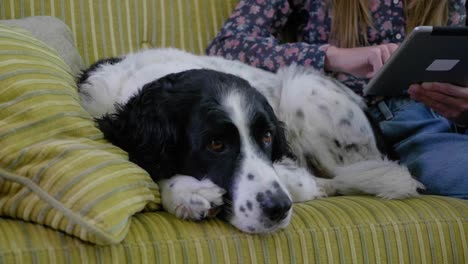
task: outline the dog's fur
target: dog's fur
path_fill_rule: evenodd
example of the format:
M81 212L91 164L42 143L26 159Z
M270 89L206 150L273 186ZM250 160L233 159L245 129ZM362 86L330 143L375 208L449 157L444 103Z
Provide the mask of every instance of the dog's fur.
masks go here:
M198 56L174 49L155 49L97 62L84 72L78 82L83 106L97 119L100 128L111 142L129 152L129 158L146 170L160 185L164 209L181 218L202 219L212 213L214 208L223 204L220 215L242 231L256 233L270 232L287 225L291 216L291 203L310 200L327 195L365 193L389 199L415 196L422 185L413 179L406 168L386 159L378 149L373 131L363 111L365 107L362 99L340 83L304 67L290 66L274 74L238 62L216 57ZM222 151L213 151L209 146L219 147L221 141ZM287 125L285 131L279 119Z

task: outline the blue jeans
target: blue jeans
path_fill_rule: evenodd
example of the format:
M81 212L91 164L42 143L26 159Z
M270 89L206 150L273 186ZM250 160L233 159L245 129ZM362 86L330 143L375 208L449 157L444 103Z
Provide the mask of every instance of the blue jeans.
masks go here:
M384 138L403 164L408 167L412 175L427 187L424 193L449 196L468 199L468 128L459 127L453 122L439 115L421 103L412 100L406 97L389 98L369 108L371 115L380 125Z

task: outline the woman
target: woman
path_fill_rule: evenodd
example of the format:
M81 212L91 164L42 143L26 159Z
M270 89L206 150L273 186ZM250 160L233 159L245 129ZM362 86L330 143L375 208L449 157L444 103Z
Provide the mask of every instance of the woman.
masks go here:
M396 50L398 45L413 28L419 25L440 25L463 26L466 18L465 0L321 0L241 0L221 31L206 50L208 54L239 60L251 65L271 71L276 71L279 67L294 63L314 68L333 75L357 93L362 95L362 87L382 66ZM408 90L410 97L394 97L382 99L368 98L372 117L379 122L384 136L400 159L421 182L425 184L427 193L457 197L468 199L468 89L445 83L413 84ZM283 37L292 27L297 38L294 42L286 43Z

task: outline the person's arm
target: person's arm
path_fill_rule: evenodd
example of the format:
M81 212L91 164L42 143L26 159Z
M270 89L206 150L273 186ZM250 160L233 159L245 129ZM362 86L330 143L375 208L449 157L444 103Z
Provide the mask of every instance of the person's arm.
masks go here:
M291 7L288 0L241 0L230 17L226 22L220 32L207 48L207 55L213 55L222 56L229 59L239 60L253 66L271 71L275 71L280 67L285 65L296 64L306 66L311 66L318 70L324 70L325 52L320 49L321 44L309 44L302 42L289 43L281 44L277 38L293 11L293 7Z
M310 44L299 42L280 44L277 38L290 16L297 7L291 7L288 0L241 0L220 32L212 42L207 49L207 54L225 57L225 58L240 61L256 67L275 72L279 67L294 64L305 66L310 66L320 71L343 72L359 77L372 77L382 66L394 52L397 48L397 44L386 44L357 48L338 48L325 44Z
M339 48L331 46L326 50L325 69L334 72L343 72L361 78L372 78L390 58L394 54L398 47L398 45L394 43L388 43L379 45L362 47L352 48Z

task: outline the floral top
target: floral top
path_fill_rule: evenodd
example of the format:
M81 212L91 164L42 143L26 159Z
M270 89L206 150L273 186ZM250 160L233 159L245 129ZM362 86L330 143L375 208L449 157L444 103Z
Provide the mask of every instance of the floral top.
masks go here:
M281 66L293 63L306 66L311 66L321 71L324 69L325 52L319 48L328 43L331 23L331 13L324 0L241 0L219 33L206 50L208 54L222 56L229 59L238 60L259 68L271 71L275 71ZM371 14L373 18L374 27L367 30L368 41L370 45L376 45L384 43L401 43L405 36L405 24L403 4L403 0L369 0ZM466 17L465 0L449 0L449 20L447 24L460 26L464 25ZM299 25L297 35L300 41L292 43L280 43L279 34L285 26L288 19L295 19ZM337 78L361 95L362 86L369 80L357 78L346 74L338 74Z

